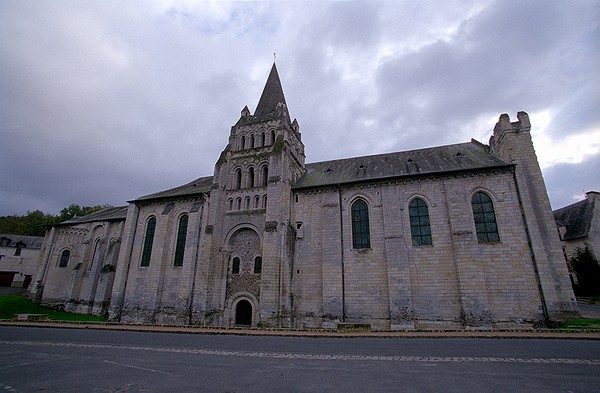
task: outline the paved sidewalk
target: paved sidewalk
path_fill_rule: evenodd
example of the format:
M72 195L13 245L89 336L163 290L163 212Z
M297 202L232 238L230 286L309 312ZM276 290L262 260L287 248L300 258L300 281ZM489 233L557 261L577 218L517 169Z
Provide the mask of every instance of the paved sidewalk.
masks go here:
M373 332L346 332L311 330L265 329L218 328L178 326L132 325L125 324L52 322L30 322L0 321L0 326L12 326L81 329L136 331L158 332L188 334L238 335L309 337L338 337L343 338L366 337L393 338L519 338L554 339L573 339L600 340L600 331L568 331L550 330L504 331L395 331Z

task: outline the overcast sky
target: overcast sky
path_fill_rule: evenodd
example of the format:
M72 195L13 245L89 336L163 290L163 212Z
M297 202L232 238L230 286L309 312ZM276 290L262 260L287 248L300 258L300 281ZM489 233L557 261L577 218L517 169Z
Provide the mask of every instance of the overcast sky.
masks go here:
M134 198L183 184L201 176L212 175L215 163L245 105L254 111L276 54L276 61L291 117L298 119L308 162L413 149L477 140L487 143L500 113L508 113L514 122L518 111L528 111L533 127L532 134L554 210L583 198L586 191L600 191L600 1L587 1L505 1L276 2L112 1L46 1L2 0L0 4L0 215L22 214L35 209L54 214L69 204L90 205L103 204L122 205Z

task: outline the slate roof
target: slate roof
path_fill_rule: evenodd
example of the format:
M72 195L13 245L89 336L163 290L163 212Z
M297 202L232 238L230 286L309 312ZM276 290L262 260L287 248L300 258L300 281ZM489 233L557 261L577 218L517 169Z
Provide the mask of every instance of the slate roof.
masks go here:
M24 243L26 248L30 248L37 249L41 248L44 237L34 236L19 235L9 234L0 234L0 239L9 239L10 241L7 246L10 247L16 247L16 244L20 242Z
M562 226L566 226L566 231L563 236L563 240L570 240L583 237L587 237L592 223L595 198L586 198L586 199L553 211L554 219Z
M151 194L137 198L133 202L154 200L186 196L197 195L204 193L209 193L212 187L213 176L208 176L196 179L186 184L177 187Z
M114 221L125 220L127 213L127 206L120 206L116 207L110 207L79 217L74 217L70 219L57 225L70 225L77 224L100 221Z
M487 147L479 142L474 140L470 142L423 149L359 157L312 163L306 165L307 172L294 184L294 189L300 189L358 182L456 172L496 168L508 168L514 166L499 159L488 152Z

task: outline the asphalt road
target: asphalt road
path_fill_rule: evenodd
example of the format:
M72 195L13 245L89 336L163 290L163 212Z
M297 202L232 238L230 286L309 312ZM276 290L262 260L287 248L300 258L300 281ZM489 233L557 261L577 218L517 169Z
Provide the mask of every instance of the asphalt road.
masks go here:
M7 392L236 392L557 392L567 393L600 392L600 341L590 340L484 339L335 338L318 338L218 335L192 335L163 333L17 327L0 326L0 392Z

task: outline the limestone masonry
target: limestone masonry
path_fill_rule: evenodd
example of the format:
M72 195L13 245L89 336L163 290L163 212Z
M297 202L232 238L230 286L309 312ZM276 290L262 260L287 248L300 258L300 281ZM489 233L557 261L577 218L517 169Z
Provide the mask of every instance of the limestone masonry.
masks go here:
M290 118L277 69L274 64L254 114L245 106L210 177L202 177L181 186L132 200L127 207L110 208L51 227L42 245L41 266L31 290L40 302L80 313L108 314L111 320L130 323L213 326L251 325L255 327L334 328L348 324L369 325L374 330L451 329L507 329L531 327L535 324L577 317L578 313L558 233L531 138L529 117L521 111L513 123L506 114L501 115L487 146L477 141L425 149L306 164L298 121Z

